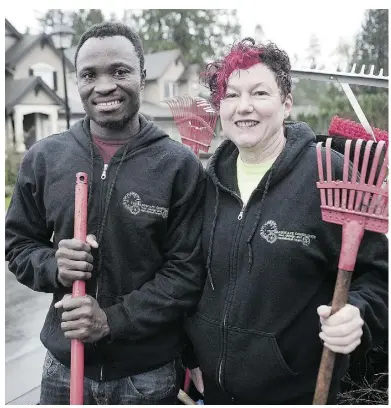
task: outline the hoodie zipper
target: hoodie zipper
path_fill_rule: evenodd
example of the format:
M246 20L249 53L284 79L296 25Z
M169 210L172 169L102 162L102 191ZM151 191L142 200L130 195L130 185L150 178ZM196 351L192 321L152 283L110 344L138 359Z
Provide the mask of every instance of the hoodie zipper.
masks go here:
M101 201L101 205L100 212L103 211L103 214L105 210L106 192L107 184L105 181L107 178L107 174L110 162L111 162L113 158L111 158L109 164L107 164L103 163L103 169L101 175L101 180L103 181L101 184L101 189L100 193ZM131 151L127 151L127 155L132 154L133 154L137 151L145 147L147 145L141 145ZM99 285L99 274L97 278L97 279L95 295L96 300L98 301ZM100 381L103 381L103 365L101 365L100 374ZM95 350L97 350L97 343L93 343ZM98 230L98 236L99 234L100 230L99 232ZM109 203L106 204L109 205Z
M227 323L230 306L229 296L227 296L227 302L224 315L222 331L222 349L221 353L220 362L218 366L218 383L223 391L224 389L222 382L223 369L224 359L224 353L225 355L224 349L225 345L224 341L225 333L227 329ZM246 208L246 204L244 204L242 200L239 195L233 194L239 201L243 205L237 218L240 221L242 220ZM242 223L239 222L238 229L236 233L236 237L235 242L236 244L239 235L240 227ZM229 284L228 293L231 285ZM234 249L237 245L235 244Z
M101 179L104 180L106 179L106 173L108 168L108 164L104 164L103 171L101 175Z
M237 218L239 221L242 220L246 207L246 204L243 204L243 206Z
M101 179L103 182L101 185L101 211L105 209L105 191L106 185L105 181L107 177L107 172L109 165L110 164L104 164L103 166L103 170L101 175ZM98 300L99 280L99 274L97 280L95 296L96 300Z
M103 170L101 176L102 183L101 186L101 203L102 203L101 207L102 208L104 213L105 203L105 194L106 183L105 181L107 177L107 172L109 165L104 163L103 166ZM99 286L99 275L98 275L96 285L95 298L98 302ZM100 370L100 381L103 381L103 365L101 365ZM94 343L95 348L96 352L98 347L97 343Z

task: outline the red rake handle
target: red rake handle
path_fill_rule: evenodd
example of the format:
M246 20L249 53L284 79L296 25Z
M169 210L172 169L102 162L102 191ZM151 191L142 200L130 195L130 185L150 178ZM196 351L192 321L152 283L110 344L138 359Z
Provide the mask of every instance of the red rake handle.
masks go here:
M83 405L84 383L84 344L79 340L73 339L71 342L71 365L70 388L70 405ZM86 173L81 172L76 174L75 201L74 226L74 238L81 241L86 241L87 227L87 211L88 189L88 178ZM72 296L77 297L85 295L85 281L74 281L73 285Z

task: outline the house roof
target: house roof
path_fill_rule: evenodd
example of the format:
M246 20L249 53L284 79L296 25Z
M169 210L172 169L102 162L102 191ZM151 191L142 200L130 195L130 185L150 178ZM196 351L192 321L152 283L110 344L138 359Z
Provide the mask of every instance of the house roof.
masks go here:
M64 101L39 77L28 77L30 78L16 80L10 79L6 79L5 84L5 108L7 112L11 111L14 107L16 105L23 100L23 99L31 90L40 88L44 90L53 100L55 104L60 105L64 105Z
M168 105L164 106L147 102L142 102L140 109L140 113L141 113L146 116L150 119L172 119L172 115Z
M22 38L22 34L10 23L8 19L5 19L5 29L11 32L13 36L17 38L17 39L21 39Z
M200 72L200 65L198 64L191 64L187 66L182 74L179 79L179 81L185 81L189 80L191 75L194 74L195 74L198 76Z
M25 35L8 50L6 51L5 56L5 64L10 67L14 67L33 47L42 43L48 44L57 55L61 58L61 52L55 48L52 41L49 36L44 33L36 35ZM74 70L73 63L66 58L66 63L70 69Z
M18 61L37 43L38 43L42 35L27 35L24 36L8 50L6 51L5 56L5 64L11 66L15 66Z
M72 63L74 66L74 59L77 47L78 46L73 46L68 49L65 50L65 54L66 56Z
M179 57L181 57L181 53L179 49L175 49L173 50L163 51L149 54L145 54L145 66L147 77L146 75L146 80L155 80L161 77L172 62L176 60Z
M68 103L71 114L76 114L81 115L79 114L85 115L85 111L82 103L78 93L76 93L76 95L70 95L68 101ZM72 96L75 96L76 98L77 99L72 99Z

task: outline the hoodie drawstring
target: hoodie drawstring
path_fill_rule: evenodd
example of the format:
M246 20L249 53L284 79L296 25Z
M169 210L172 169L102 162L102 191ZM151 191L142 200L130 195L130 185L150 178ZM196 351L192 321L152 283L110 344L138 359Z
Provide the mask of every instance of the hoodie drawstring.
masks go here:
M215 290L211 271L210 267L211 263L212 253L213 240L218 216L219 194L218 186L216 185L215 184L216 198L216 202L214 210L214 216L210 235L209 242L207 260L206 266L208 278L209 278L212 289L213 290Z

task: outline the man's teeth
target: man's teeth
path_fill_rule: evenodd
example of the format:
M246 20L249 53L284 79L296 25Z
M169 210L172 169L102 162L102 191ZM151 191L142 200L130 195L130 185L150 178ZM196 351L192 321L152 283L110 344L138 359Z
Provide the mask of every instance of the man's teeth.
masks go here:
M114 106L120 104L120 101L116 100L118 101L105 102L96 104L99 106Z
M260 122L254 121L240 121L236 122L236 125L240 127L251 127L255 126Z

